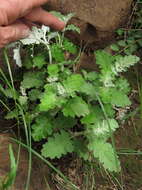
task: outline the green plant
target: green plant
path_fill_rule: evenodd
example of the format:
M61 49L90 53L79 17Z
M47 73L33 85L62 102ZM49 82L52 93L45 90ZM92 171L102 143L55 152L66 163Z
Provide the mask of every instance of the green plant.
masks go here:
M55 32L51 32L49 28L44 26L40 29L34 28L29 38L21 41L25 47L25 58L21 62L20 51L21 46L18 42L14 57L18 65L23 67L23 76L20 82L19 88L15 89L1 87L2 91L8 98L13 99L20 104L7 114L6 119L19 118L19 121L23 122L22 115L25 114L25 120L31 128L33 140L37 142L45 139L46 141L42 148L41 153L45 158L59 158L64 155L74 152L83 159L93 161L95 157L101 162L106 170L118 172L120 171L120 165L113 140L113 134L119 126L115 118L116 108L124 108L131 105L128 95L130 91L129 84L125 78L121 76L121 73L127 71L129 67L140 61L138 57L133 55L125 56L118 55L113 56L102 50L95 51L96 63L99 67L100 71L88 72L84 70L77 72L78 56L79 49L63 35L67 29L78 31L76 27L72 25L69 26L61 33ZM111 138L112 144L107 141Z
M142 11L142 4L141 0L137 0L133 8L132 14L128 20L128 23L126 27L124 28L118 29L116 32L117 38L117 42L111 45L111 49L114 51L119 53L119 54L123 52L124 54L129 55L133 54L140 50L142 47Z
M14 155L13 151L12 146L13 145L9 144L9 149L10 163L11 161L10 166L10 171L5 178L1 181L0 186L1 190L7 190L11 188L11 187L14 183L16 177L17 171L17 165Z

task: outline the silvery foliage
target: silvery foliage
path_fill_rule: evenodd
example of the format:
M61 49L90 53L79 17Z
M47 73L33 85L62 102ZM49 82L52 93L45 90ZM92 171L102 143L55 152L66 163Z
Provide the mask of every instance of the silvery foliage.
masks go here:
M18 42L14 42L9 44L6 46L8 49L13 49L13 59L14 59L16 64L18 67L22 67L22 62L21 58L20 49L21 44Z
M48 77L47 80L49 83L55 82L58 81L58 77Z
M50 28L48 26L42 25L41 29L34 26L31 31L29 36L26 38L19 41L21 41L23 45L39 44L43 43L41 44L49 45L50 40L58 36L59 38L59 33L57 32L50 32ZM65 16L59 13L60 12L56 12L52 11L54 12L50 12L59 18L66 23L75 15L71 13L70 14L66 15ZM69 25L69 29L66 26L65 29L64 28L63 32L67 30L74 30L72 29L77 30L75 26Z
M110 134L112 132L114 132L118 127L119 129L119 126L115 119L109 119L107 120L103 120L96 123L93 127L93 131L96 136L100 137L101 135Z
M57 85L58 93L59 95L66 96L66 90L63 86L63 84L62 86L59 82Z
M13 49L13 55L14 53L13 57L15 61L17 66L20 67L22 67L22 62L20 52L20 44L19 46Z
M52 40L54 38L58 37L59 42L61 42L61 38L58 32L51 32L49 27L44 25L40 28L34 26L31 31L28 37L19 41L15 43L19 45L15 47L13 51L14 53L14 58L16 62L16 66L17 64L20 68L22 65L22 63L20 53L20 48L21 44L26 45L37 45L41 44L45 45L49 52L49 62L52 63L52 57L50 49L50 40ZM71 13L67 15L62 15L62 14L58 12L52 11L51 13L56 16L60 19L66 23L75 15ZM70 30L75 31L79 33L81 33L80 32L79 28L71 24L64 28L62 32L64 33L65 31ZM13 44L15 44L14 42Z
M112 68L112 72L117 76L120 74L118 73L125 72L126 72L129 67L134 65L135 64L140 61L140 58L136 56L132 55L128 55L130 56L118 57L118 58Z
M55 37L59 36L58 32L50 32L50 28L48 26L42 25L42 27L40 28L34 26L31 31L28 37L23 39L16 43L16 47L13 49L14 57L13 55L15 62L16 60L16 66L17 64L20 68L22 65L22 63L20 54L20 50L21 44L26 45L35 45L44 44L48 49L49 51L50 49L49 44L51 39L55 38Z
M43 44L48 45L50 40L53 38L56 38L54 37L58 36L58 32L54 32L50 33L50 28L48 26L42 25L42 27L40 28L38 28L34 26L31 31L29 36L26 38L19 41L21 41L23 45L39 44Z
M111 67L111 71L106 72L101 76L101 80L104 84L105 87L113 87L115 86L113 82L114 78L114 76L118 76L121 72L126 72L130 66L132 66L141 60L140 59L140 58L134 55L130 55L128 56L118 57L115 62Z

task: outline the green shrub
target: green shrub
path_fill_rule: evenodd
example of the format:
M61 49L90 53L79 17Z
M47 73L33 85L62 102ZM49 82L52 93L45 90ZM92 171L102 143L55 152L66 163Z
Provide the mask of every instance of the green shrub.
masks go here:
M6 119L17 118L22 122L22 115L24 112L26 121L31 127L33 140L38 142L44 139L46 142L42 145L41 154L47 158L59 158L64 155L74 152L83 159L92 161L94 158L98 159L105 169L116 172L120 171L120 165L114 145L108 142L109 138L113 139L113 134L119 126L115 116L117 108L124 108L131 105L131 102L128 96L130 92L129 82L120 73L127 71L129 67L140 61L138 57L133 55L129 55L123 56L119 55L113 56L102 50L95 51L96 63L99 67L99 72L96 71L90 72L83 70L78 73L76 70L78 62L78 57L79 49L74 44L64 37L64 33L53 32L52 33L48 27L43 26L41 29L34 28L28 39L21 40L26 51L24 61L22 62L23 72L23 78L20 82L20 87L16 89L16 93L8 93L6 97L15 99L20 106L15 107L12 111L8 113ZM15 59L19 66L21 62L20 57L20 47L18 43ZM78 31L78 29L74 26L70 25L66 29ZM8 91L13 91L13 89L6 89ZM20 108L22 108L22 113Z

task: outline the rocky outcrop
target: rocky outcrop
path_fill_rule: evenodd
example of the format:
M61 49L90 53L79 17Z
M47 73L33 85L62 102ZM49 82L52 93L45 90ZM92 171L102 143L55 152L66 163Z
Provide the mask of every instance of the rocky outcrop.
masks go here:
M76 15L72 22L81 27L81 35L79 40L83 40L87 43L94 43L99 46L112 39L113 32L122 25L123 25L128 18L128 15L130 11L132 2L134 0L86 0L54 0L49 0L47 6L49 10L56 10L61 12L65 14L72 12Z

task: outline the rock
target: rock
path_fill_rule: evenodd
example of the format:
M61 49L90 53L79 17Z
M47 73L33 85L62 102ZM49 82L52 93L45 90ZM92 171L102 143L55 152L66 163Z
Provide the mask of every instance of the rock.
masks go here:
M54 10L59 11L65 14L69 13L71 12L76 14L75 18L71 21L74 23L79 26L80 26L81 30L81 35L79 40L83 40L86 43L91 43L95 44L96 48L98 46L105 46L105 45L108 41L112 40L113 35L115 30L125 23L126 19L128 19L128 15L130 11L131 5L133 1L134 0L118 0L120 1L114 0L87 0L89 1L83 0L49 0L47 6L49 10Z
M78 70L84 69L88 71L97 71L98 69L96 63L94 54L92 54L88 55L84 52L83 51L80 57L79 64L76 66L78 66L77 70L80 71Z
M33 156L32 165L32 169L30 183L31 181L30 186L28 190L49 190L46 184L45 179L45 177L48 182L49 171L48 167L42 163L39 159L35 159ZM18 145L12 142L10 138L12 136L8 134L0 134L0 179L3 180L6 176L10 170L10 164L8 148L10 142L12 144L14 152L15 152L15 157L17 157ZM25 185L27 180L28 170L29 159L28 158L28 152L24 149L21 147L19 163L16 180L13 186L10 190L25 190Z

